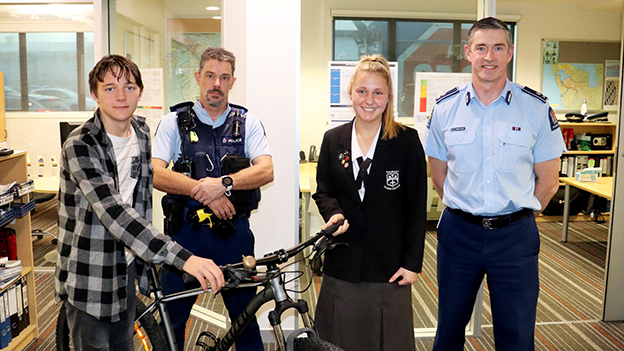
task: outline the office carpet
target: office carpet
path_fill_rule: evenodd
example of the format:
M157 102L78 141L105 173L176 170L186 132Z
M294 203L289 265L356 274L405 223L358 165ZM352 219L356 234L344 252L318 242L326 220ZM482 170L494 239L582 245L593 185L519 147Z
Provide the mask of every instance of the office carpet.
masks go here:
M604 285L604 271L608 225L591 222L571 222L568 243L560 243L561 222L538 222L541 235L540 276L541 288L538 305L535 342L535 350L624 350L624 322L609 323L601 322ZM43 273L35 273L38 306L40 338L29 345L25 350L54 350L55 324L59 306L53 301L54 278L48 271L55 265L44 258L56 247L50 243L52 237L45 236L41 239L32 238L36 265L48 266ZM419 279L412 287L414 321L416 328L435 328L437 311L437 287L435 261L437 240L435 229L427 232L423 271ZM484 295L481 336L467 337L465 350L479 351L494 350L494 344L491 311L489 307L489 296L486 283ZM218 336L223 336L225 329L217 326L221 321L207 323L197 317L191 317L187 332L186 349L191 350L199 331L209 330ZM310 282L310 288L301 296L310 302L312 315L322 278L314 276L302 263L299 268L305 271L298 286L305 287ZM56 233L56 218L55 201L51 201L53 210L48 213L42 205L33 215L33 227ZM219 296L215 299L210 295L203 295L198 299L198 304L216 312L218 318L226 313ZM433 343L432 338L416 339L416 350L430 350ZM266 350L275 350L274 344L265 344Z

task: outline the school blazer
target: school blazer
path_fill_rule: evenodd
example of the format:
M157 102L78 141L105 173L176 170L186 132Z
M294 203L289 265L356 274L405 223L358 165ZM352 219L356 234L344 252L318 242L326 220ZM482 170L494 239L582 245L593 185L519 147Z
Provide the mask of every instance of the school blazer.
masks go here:
M419 273L422 267L426 221L426 165L423 148L416 131L410 127L400 131L396 137L390 140L378 140L368 177L365 183L365 196L362 202L359 197L352 168L351 147L353 121L327 131L324 136L317 167L317 191L313 197L325 221L337 213L342 213L349 222L349 230L335 238L335 242L346 243L326 252L323 269L324 274L347 281L387 282L400 267Z

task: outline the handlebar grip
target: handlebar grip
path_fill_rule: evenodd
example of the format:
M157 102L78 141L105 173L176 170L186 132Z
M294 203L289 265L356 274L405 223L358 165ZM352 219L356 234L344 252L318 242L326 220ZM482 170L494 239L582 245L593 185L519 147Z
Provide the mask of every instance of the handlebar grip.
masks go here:
M320 231L326 236L331 236L344 222L344 220L342 219L322 230Z

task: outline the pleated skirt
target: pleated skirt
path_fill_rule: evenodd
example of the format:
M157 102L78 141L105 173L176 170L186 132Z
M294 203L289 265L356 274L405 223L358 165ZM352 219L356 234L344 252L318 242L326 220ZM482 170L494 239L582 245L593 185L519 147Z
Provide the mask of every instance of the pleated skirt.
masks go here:
M315 321L320 337L342 348L346 351L415 351L415 346L411 298L411 286L401 286L397 284L361 282L354 283L341 280L324 275L315 316Z

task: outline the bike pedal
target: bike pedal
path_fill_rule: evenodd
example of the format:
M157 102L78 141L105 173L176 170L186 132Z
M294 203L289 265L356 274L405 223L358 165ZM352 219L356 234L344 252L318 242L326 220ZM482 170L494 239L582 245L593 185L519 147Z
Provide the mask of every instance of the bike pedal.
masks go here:
M211 351L215 350L215 346L219 343L220 339L213 334L209 332L201 332L198 337L196 342L195 345L201 347L205 351ZM212 341L213 345L209 345L202 341L201 342L202 337L206 337L210 339Z

